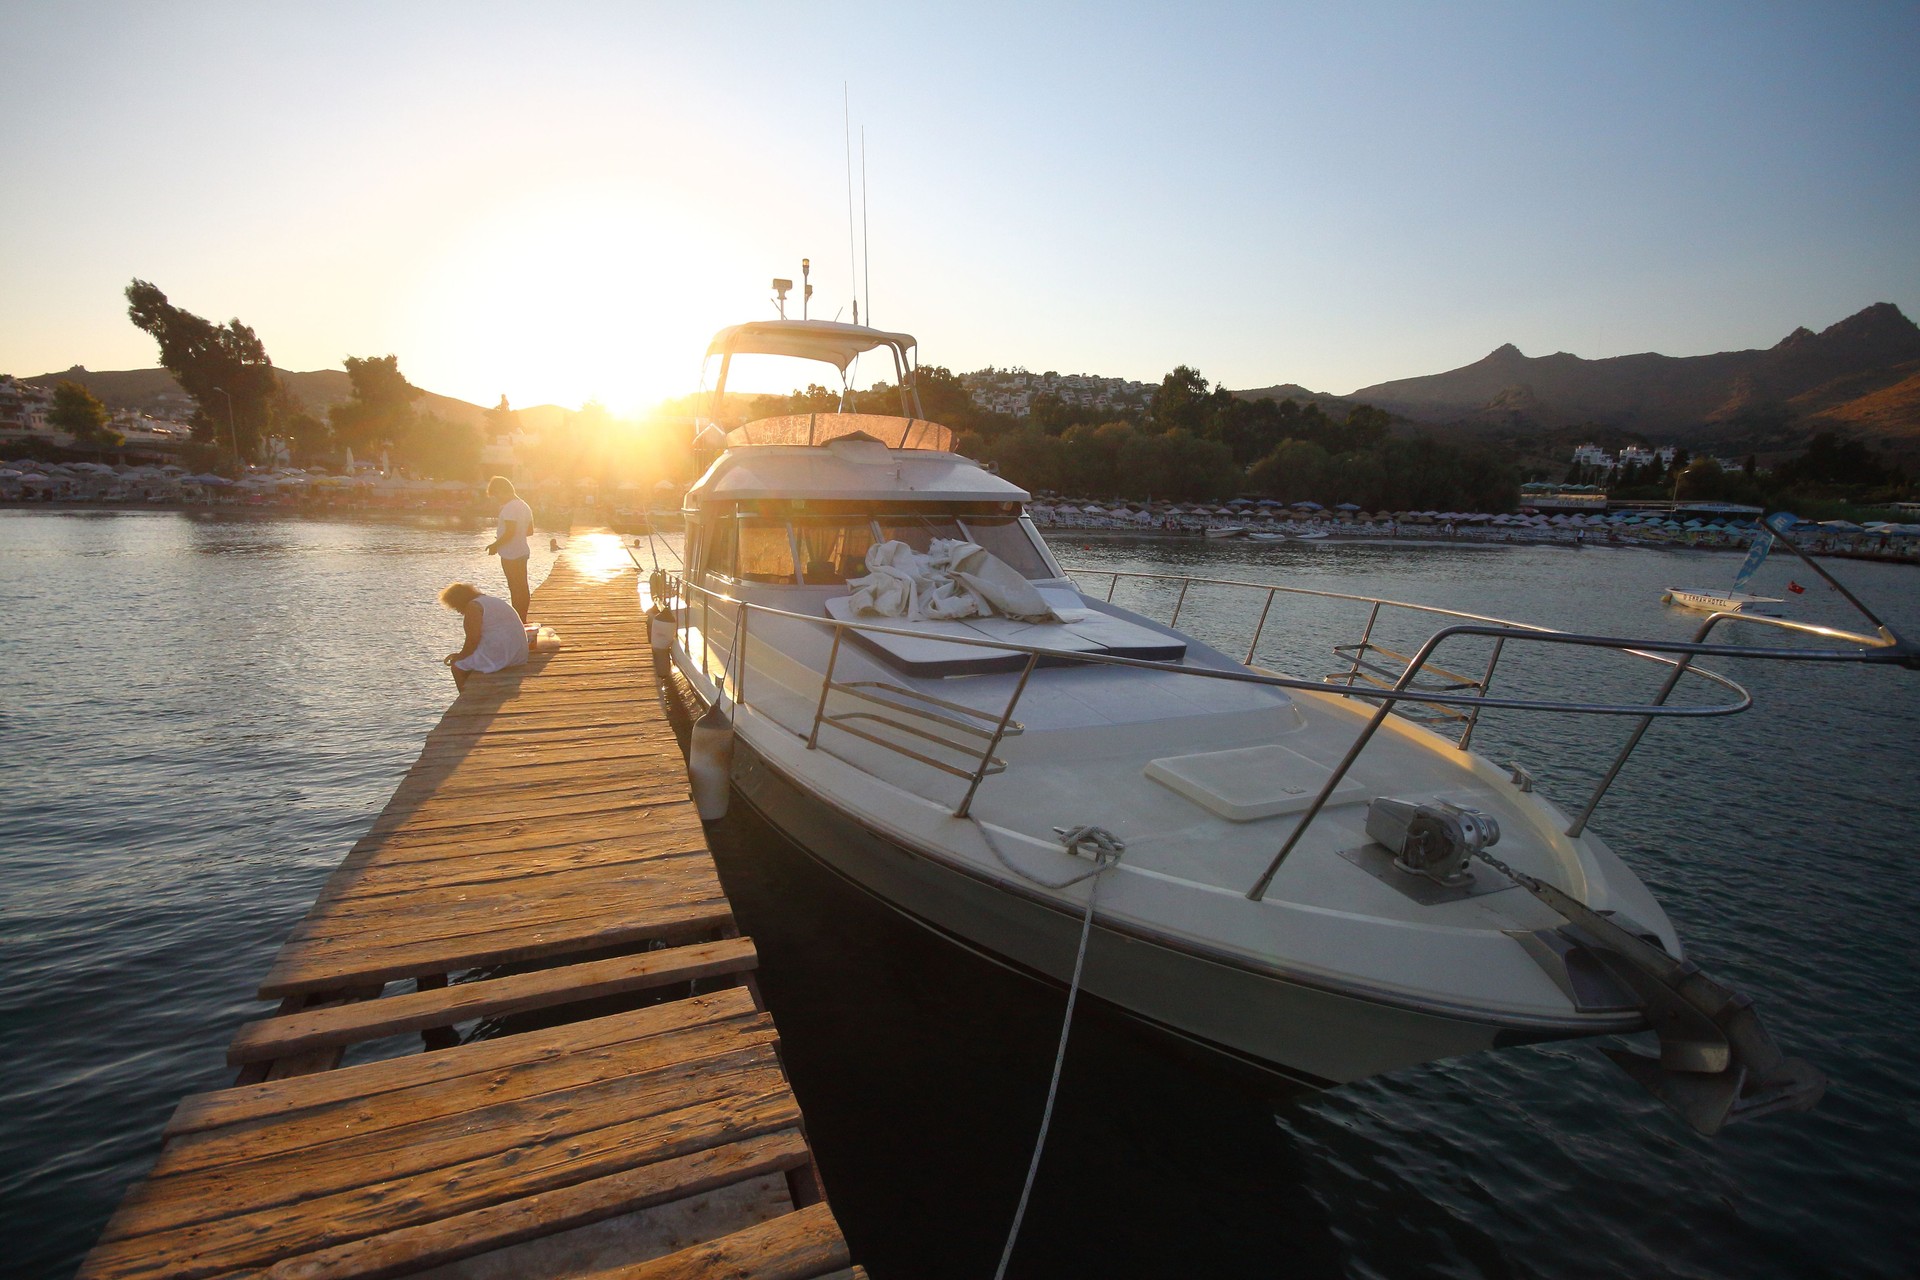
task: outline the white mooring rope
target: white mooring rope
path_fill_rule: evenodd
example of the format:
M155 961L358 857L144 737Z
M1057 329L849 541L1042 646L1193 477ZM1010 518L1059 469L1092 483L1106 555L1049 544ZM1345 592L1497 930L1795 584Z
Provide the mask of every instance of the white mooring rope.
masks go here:
M1053 829L1070 854L1078 855L1083 845L1090 846L1095 863L1091 870L1059 882L1049 882L1025 870L1008 859L984 826L975 820L983 839L1005 867L1031 882L1058 890L1093 878L1085 908L1065 1012L1042 1117L1027 1175L993 1280L1003 1280L1012 1256L1036 1179L1050 1127L1084 965L1099 886L1099 877L1118 861L1126 845L1103 828L1088 825Z

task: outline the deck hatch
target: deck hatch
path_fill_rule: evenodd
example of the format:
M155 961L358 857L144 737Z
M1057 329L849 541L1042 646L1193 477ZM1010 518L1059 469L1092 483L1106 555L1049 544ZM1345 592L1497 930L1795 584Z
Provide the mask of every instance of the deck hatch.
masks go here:
M1283 745L1267 745L1154 759L1145 768L1144 775L1230 821L1243 822L1306 810L1328 779L1332 770ZM1371 798L1367 785L1350 777L1337 786L1328 801L1328 807L1361 802Z

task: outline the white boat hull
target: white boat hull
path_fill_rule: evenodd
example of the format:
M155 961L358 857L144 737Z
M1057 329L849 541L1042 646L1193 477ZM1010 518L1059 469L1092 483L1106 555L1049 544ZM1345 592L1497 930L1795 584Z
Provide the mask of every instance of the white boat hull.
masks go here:
M1151 1026L1311 1087L1329 1087L1436 1059L1500 1046L1634 1029L1638 1018L1619 1018L1612 1026L1522 1027L1409 1007L1309 985L1102 924L1090 935L1083 991ZM1070 979L1082 921L1080 914L971 874L936 856L905 846L873 830L776 768L742 739L732 769L736 794L817 861L923 926L1017 970L1063 985Z

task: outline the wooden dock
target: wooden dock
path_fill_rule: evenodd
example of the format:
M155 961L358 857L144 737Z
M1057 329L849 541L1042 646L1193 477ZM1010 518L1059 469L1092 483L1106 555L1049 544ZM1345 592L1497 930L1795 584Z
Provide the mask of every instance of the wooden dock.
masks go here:
M687 791L682 757L656 699L633 568L611 534L578 533L533 598L532 616L559 631L565 648L513 672L470 679L367 836L357 843L277 956L259 991L279 1009L242 1027L228 1051L240 1083L180 1103L152 1173L128 1194L80 1271L81 1280L266 1274L278 1277L594 1277L598 1279L859 1276L825 1200L777 1052L777 1034L752 981L754 946L738 934ZM589 1001L596 1016L463 1042L455 1026ZM399 1036L426 1050L341 1067L351 1047Z

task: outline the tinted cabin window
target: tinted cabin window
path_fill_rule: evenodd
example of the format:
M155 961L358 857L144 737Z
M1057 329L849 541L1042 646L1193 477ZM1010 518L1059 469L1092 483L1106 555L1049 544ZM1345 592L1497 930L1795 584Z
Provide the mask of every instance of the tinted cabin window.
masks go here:
M837 584L866 573L865 554L873 542L870 522L864 517L832 520L801 520L794 523L795 542L800 554L803 581L814 585Z
M734 573L735 549L735 519L722 517L714 519L703 531L701 539L701 566L709 573L732 577Z
M746 517L738 520L738 546L737 577L743 581L763 583L794 583L794 569L786 522L758 517Z
M1041 553L1017 518L965 517L962 522L971 541L1014 568L1029 579L1046 579L1054 576Z
M879 521L885 539L903 542L918 553L926 554L933 539L969 540L955 519L936 516L882 516Z

